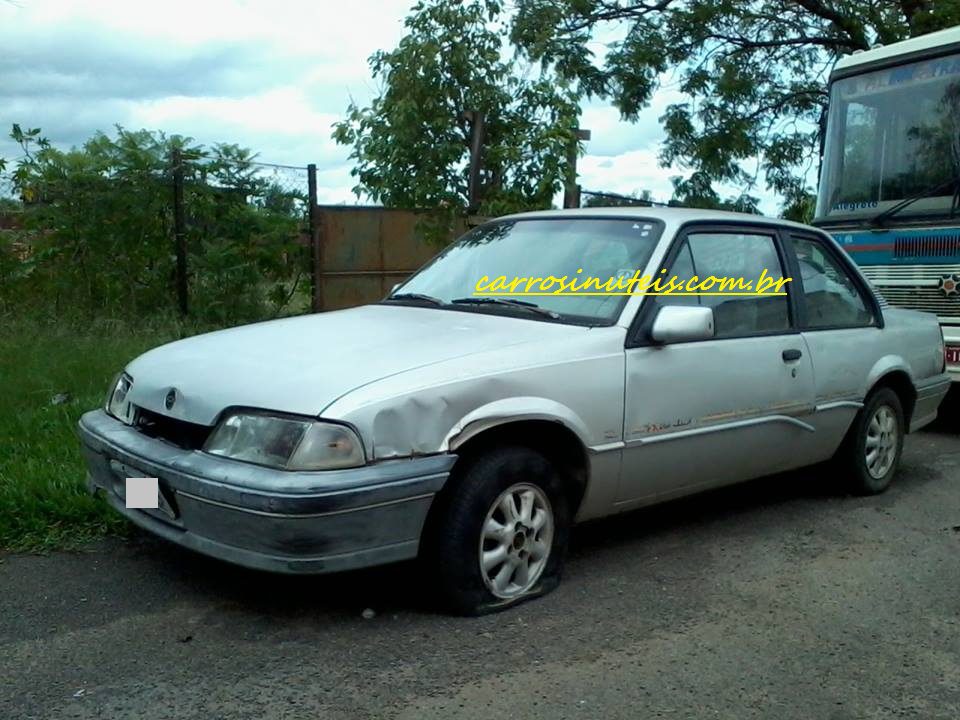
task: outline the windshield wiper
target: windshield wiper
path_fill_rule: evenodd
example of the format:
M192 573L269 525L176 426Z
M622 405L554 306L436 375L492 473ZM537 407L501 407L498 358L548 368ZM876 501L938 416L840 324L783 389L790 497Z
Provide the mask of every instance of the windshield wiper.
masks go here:
M426 294L418 293L399 293L388 296L383 302L396 300L405 301L416 301L438 306L445 306L446 304L443 300Z
M451 304L495 304L528 311L536 313L554 319L558 319L561 317L558 313L541 307L534 303L511 298L497 297L464 297L452 300Z
M892 207L865 221L869 226L876 227L880 227L891 217L915 202L924 198L935 197L937 193L946 190L951 190L954 197L951 210L951 217L957 208L957 197L960 196L960 177L955 177L948 181L932 187L928 188L917 194L901 201Z

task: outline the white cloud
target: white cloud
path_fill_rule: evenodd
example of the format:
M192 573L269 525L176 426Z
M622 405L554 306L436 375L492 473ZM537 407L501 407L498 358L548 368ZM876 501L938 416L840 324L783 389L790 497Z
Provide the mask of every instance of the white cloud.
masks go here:
M591 140L585 144L588 154L602 156L615 156L631 150L653 148L658 146L663 135L659 119L665 112L668 105L682 101L683 97L678 91L665 89L655 94L649 106L642 111L637 121L632 123L623 121L618 110L609 104L595 101L587 103L583 108L581 118L581 127L590 129L592 134Z
M656 149L646 149L624 152L615 156L595 156L589 154L579 160L580 183L584 189L628 195L649 190L656 200L668 200L672 193L671 176L681 174L676 170L660 167L657 161Z
M44 135L60 147L80 144L97 130L110 131L116 123L131 129L148 128L191 136L203 143L232 142L254 149L262 161L293 165L317 164L320 199L326 202L355 202L347 148L337 146L330 137L332 127L352 98L363 104L377 91L370 75L366 59L378 49L393 47L402 35L402 22L414 0L354 0L347 4L298 0L173 0L160 4L121 0L25 0L0 6L0 157L15 158L19 150L5 137L12 122L43 129ZM679 99L675 91L661 91L636 123L622 123L616 110L598 101L585 105L581 125L594 133L580 162L583 187L626 193L648 189L661 199L670 197L672 170L659 167L655 154L662 135L658 119L667 105Z
M264 161L295 165L315 162L321 169L319 193L331 202L353 201L347 151L330 140L331 128L352 97L363 103L374 91L366 60L377 49L394 46L402 34L402 23L412 0L354 0L348 7L303 0L251 2L220 0L177 0L160 5L120 0L40 0L20 3L0 3L0 145L0 157L15 158L20 152L5 136L13 123L42 128L45 136L60 147L80 144L97 130L110 130L116 123L132 129L147 128L188 135L204 143L233 142L254 149Z

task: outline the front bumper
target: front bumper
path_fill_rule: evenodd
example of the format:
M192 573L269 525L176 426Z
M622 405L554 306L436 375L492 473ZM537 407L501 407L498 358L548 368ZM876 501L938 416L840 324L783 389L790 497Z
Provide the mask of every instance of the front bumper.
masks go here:
M354 469L314 472L286 472L217 457L150 438L99 410L84 414L78 423L92 492L102 491L111 505L135 524L159 536L193 550L251 568L288 573L321 573L351 569L414 558L417 554L421 531L434 495L443 487L456 457L449 454L385 461ZM127 509L124 497L126 477L158 477L162 509Z

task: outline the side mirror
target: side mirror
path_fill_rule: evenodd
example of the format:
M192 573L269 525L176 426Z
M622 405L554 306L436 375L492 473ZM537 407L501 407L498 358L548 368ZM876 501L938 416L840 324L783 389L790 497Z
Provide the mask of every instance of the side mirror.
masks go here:
M658 312L655 318L651 332L652 340L663 344L704 340L714 338L714 317L712 308L697 306L663 306Z
M393 294L401 285L403 283L395 283L392 287L389 294Z

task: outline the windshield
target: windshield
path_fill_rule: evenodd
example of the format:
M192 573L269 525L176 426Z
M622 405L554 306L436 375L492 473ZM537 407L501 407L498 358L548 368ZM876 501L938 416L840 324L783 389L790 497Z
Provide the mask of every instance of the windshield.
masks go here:
M892 207L899 201L919 195L928 196L904 208L896 217L950 213L954 192L952 180L960 176L960 53L911 63L837 80L832 84L821 184L816 213L818 220L851 217L871 217Z
M487 277L487 283L503 276L509 281L520 278L518 289L523 290L529 278L584 278L595 276L604 279L632 276L636 270L644 269L661 234L661 225L655 220L614 218L581 218L522 219L488 223L472 230L392 293L391 297L429 296L446 304L476 296L478 282ZM628 297L621 295L577 296L546 294L515 298L556 313L560 321L585 324L613 324ZM521 310L498 303L458 304L452 308L486 312L513 312Z

